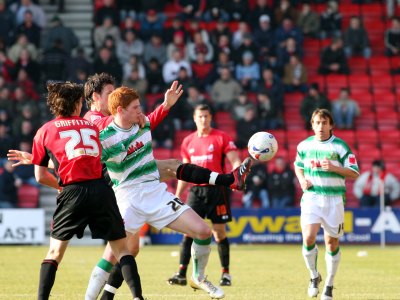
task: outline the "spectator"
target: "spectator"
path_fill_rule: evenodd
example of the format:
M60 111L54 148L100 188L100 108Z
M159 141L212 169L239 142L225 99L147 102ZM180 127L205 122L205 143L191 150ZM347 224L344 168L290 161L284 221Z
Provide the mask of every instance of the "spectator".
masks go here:
M313 38L318 38L320 35L320 18L318 14L314 11L312 9L310 3L303 3L302 7L297 24L298 26L302 31L303 35Z
M204 40L200 31L193 33L193 42L189 42L187 48L188 53L188 57L191 62L195 61L199 53L203 54L206 61L208 62L213 60L213 55L214 55L212 46L208 41L204 41Z
M256 91L257 85L260 78L260 67L258 63L254 59L252 52L247 51L242 54L242 62L236 66L236 78L240 83L243 89L249 91Z
M148 10L145 16L141 21L141 25L140 30L142 39L146 42L150 39L152 35L157 34L161 34L163 33L164 23L165 19L162 14L158 13L155 9L152 9Z
M240 48L238 47L241 46L243 42L245 37L249 39L252 38L249 26L247 22L240 22L238 26L238 29L233 33L232 40L232 45L234 49Z
M371 49L369 45L369 41L367 32L363 26L362 26L360 18L356 16L352 16L350 20L350 24L348 29L344 33L344 49L347 57L350 57L354 55L363 55L367 60L371 55Z
M234 99L230 107L230 113L233 119L233 120L237 121L242 120L245 118L247 107L254 104L249 100L249 99L246 92L241 92L238 97L239 98Z
M229 15L227 12L227 5L228 5L225 0L207 0L209 1L205 1L205 5L204 16L203 14L204 21L209 22L220 20L222 20L226 22L229 21Z
M235 22L245 21L246 22L248 21L249 13L249 4L247 0L232 0L227 7L227 12L229 16L230 21Z
M108 17L105 17L102 24L94 29L94 43L95 47L97 50L101 48L104 44L105 41L108 36L112 37L116 43L118 43L120 39L120 28L114 25L113 24L112 18Z
M357 101L350 98L350 93L348 88L341 88L339 98L332 103L332 111L335 122L335 127L341 129L354 129L354 119L360 115L360 109L358 105Z
M20 69L17 74L17 76L15 84L20 87L24 90L28 98L37 101L41 98L40 97L35 88L35 84L34 83L29 77L25 69Z
M269 208L270 204L268 192L268 174L267 169L265 163L257 160L255 160L252 166L251 172L249 174L246 179L246 190L243 196L243 206L246 208L252 208L253 202L257 197L261 202L261 208Z
M190 78L192 76L192 72L191 67L188 61L184 60L181 51L177 49L175 49L173 53L172 58L165 63L163 67L163 77L164 81L168 84L177 79L179 71L182 67L186 69Z
M95 12L94 20L96 25L99 26L103 24L106 18L110 18L115 26L120 26L120 13L117 7L113 5L115 4L113 0L103 0L102 6L98 8Z
M6 161L3 166L0 170L0 208L16 208L18 201L18 193L17 195L18 187L22 184L21 180L17 179L13 172L14 172L14 168L12 166L12 162Z
M157 34L153 34L149 42L146 43L144 49L144 55L143 57L144 61L147 65L149 64L151 59L156 58L159 63L163 65L167 60L167 52L166 47L163 43L161 35Z
M385 205L390 205L390 202L396 200L400 197L400 184L397 178L392 174L387 172L385 168L384 162L381 160L375 160L372 164L372 170L363 172L356 180L353 188L353 192L355 196L359 199L361 207L379 207L380 203L380 199L382 188L382 180L384 184L384 199Z
M164 42L168 44L173 42L174 36L176 32L182 32L184 36L183 41L185 41L188 37L188 33L187 35L186 29L182 20L178 17L174 17L171 22L171 25L167 28L164 29L162 35L160 32L160 36L163 36L164 40Z
M274 41L274 33L271 27L271 23L270 18L268 15L261 15L259 18L259 23L254 32L254 42L257 46L259 50L258 54L267 55L275 52Z
M13 12L9 9L8 8L6 4L8 2L5 0L0 0L0 39L2 39L7 47L11 45L13 41L15 33L15 16Z
M393 17L391 21L391 27L386 30L385 33L385 54L388 56L396 56L400 54L400 17Z
M321 63L319 69L319 74L329 74L333 73L340 74L349 74L349 68L346 57L343 47L343 41L339 38L335 38L328 47L323 50L321 57Z
M296 42L297 47L302 50L303 40L303 35L300 29L295 24L291 18L285 17L282 22L282 25L277 28L275 32L275 42L277 45L278 49L281 48L285 47L288 38L293 38Z
M157 18L163 22L165 21L166 17L164 13L166 2L165 0L140 0L141 4L141 11L145 13L140 13L139 17L139 21L142 22L146 17L150 10L154 10L157 16Z
M39 112L38 107L33 103L26 103L22 105L20 114L14 119L13 124L13 133L16 138L18 143L25 138L32 140L36 131L40 127ZM24 122L28 122L25 125Z
M256 0L254 8L252 10L249 15L249 24L250 22L252 28L257 28L259 24L260 17L264 15L268 16L271 18L273 15L271 8L268 5L268 1L266 0ZM271 20L271 28L274 23L273 20Z
M195 82L193 81L192 77L189 73L187 69L185 67L181 67L179 70L177 79L178 81L182 86L183 90L187 90L188 87L194 85L196 85L197 86Z
M131 55L129 61L123 65L123 79L127 79L131 74L132 69L137 69L138 73L140 79L145 79L146 77L146 71L145 66L141 63L136 55Z
M221 68L220 78L212 85L211 92L211 98L215 106L217 111L224 111L228 110L233 100L238 97L242 90L241 86L238 81L232 78L229 68L225 67Z
M14 103L11 96L11 92L10 87L6 86L2 86L4 87L0 87L0 111L3 112L5 111L9 117L10 115L14 113ZM1 124L3 124L3 119L0 123Z
M108 48L104 47L102 47L99 51L98 55L95 59L93 64L94 72L99 74L104 72L110 74L120 83L122 82L122 78L123 72L122 67L118 60L114 57L112 57L112 53L111 52Z
M162 67L156 58L152 58L149 62L148 67L146 71L146 76L148 83L148 93L160 93L164 91L164 86L166 85L163 79L162 71Z
M278 58L278 64L283 67L288 63L289 63L290 59L291 56L295 55L297 56L299 60L301 60L303 52L301 48L296 42L294 38L288 38L286 41L285 46L278 48L277 52Z
M4 51L0 50L0 75L2 79L5 83L12 83L14 78L13 77L14 70L15 66L13 61L7 57Z
M273 73L272 69L268 68L267 68L262 71L262 78L259 83L257 90L259 92L267 92L276 108L278 112L282 111L283 107L283 103L284 87L282 83L280 78Z
M16 21L17 25L19 25L23 23L24 17L25 12L28 10L32 12L33 18L34 23L38 25L41 29L45 28L46 24L46 16L43 10L40 6L35 4L30 0L21 0L20 3L15 3L14 5L16 13Z
M233 60L237 63L241 63L243 59L243 56L245 52L251 52L252 55L254 60L257 60L258 56L259 50L253 39L253 37L251 33L245 33L243 36L243 40L241 45L233 52Z
M123 80L122 85L131 88L135 89L138 93L140 97L141 103L142 105L146 106L146 104L145 95L147 91L148 87L148 83L146 79L139 76L139 71L137 68L133 67L130 72L130 76ZM147 111L146 107L145 107L144 111Z
M248 142L251 136L255 133L261 130L256 107L252 104L248 104L245 109L245 113L244 118L237 121L236 126L236 139L235 143L239 149L243 149L247 147Z
M331 105L329 101L323 93L319 89L318 83L312 83L309 89L308 93L302 101L300 109L300 113L305 123L306 129L311 129L311 125L310 123L312 114L315 109L320 109L324 108L330 110Z
M142 6L140 1L120 0L116 0L116 6L119 12L120 12L120 16L122 20L126 19L128 17L134 20L138 18L138 14L140 11Z
M136 32L132 30L128 30L124 32L124 39L117 42L116 53L120 63L123 64L127 63L132 55L136 55L140 59L144 53L144 45L143 41L138 38L137 37Z
M340 12L338 12L338 3L335 1L328 1L325 11L322 13L320 21L320 35L321 39L330 38L330 37L337 38L341 36L341 30L342 16Z
M64 13L65 11L65 0L50 0L50 5L57 5L57 13Z
M277 6L274 11L274 20L277 27L281 26L284 22L285 19L290 19L296 22L298 17L298 12L296 8L292 6L291 2L288 0L281 0Z
M178 2L180 9L179 13L180 17L184 20L189 20L197 18L200 18L202 14L201 7L201 0L179 0Z
M228 55L233 55L234 52L231 49L231 45L230 40L228 35L220 35L219 38L218 43L214 45L214 51L215 55L214 55L217 60L219 60L219 56L222 52ZM233 68L234 70L234 65Z
M398 5L400 4L399 1L393 0L386 0L386 8L387 16L388 18L392 18L394 16L395 12L396 3Z
M25 34L20 34L17 39L17 40L11 47L8 52L8 55L9 59L15 63L18 60L23 49L25 49L29 52L31 59L36 60L38 56L38 51L34 44L30 43L27 38Z
M196 61L192 63L193 80L195 81L197 86L202 90L206 90L208 83L207 79L208 79L213 68L213 64L209 62L206 61L203 53L198 53L197 56Z
M79 44L79 39L71 28L65 26L61 20L58 16L54 16L50 23L50 27L47 32L46 37L44 44L45 49L48 50L53 46L56 39L61 39L63 44L63 48L68 55L71 55L72 50L76 48Z
M19 25L16 29L16 35L22 34L26 35L29 42L33 44L38 48L40 48L41 29L38 25L33 22L33 16L31 11L30 10L26 10L24 15L24 19L23 23Z
M7 154L9 149L13 149L16 147L16 143L15 138L11 135L11 131L9 127L5 124L4 123L0 123L0 159L5 159L7 158Z
M231 40L232 36L232 34L226 23L223 19L218 19L216 23L216 25L214 29L213 28L210 34L210 41L213 45L217 45L219 41L220 36L224 35L227 36L229 41Z
M182 57L186 60L188 60L188 54L187 47L185 41L185 33L182 31L176 31L173 37L173 42L167 45L167 57L169 60L173 58L175 50L179 50L181 53Z
M212 70L208 77L207 81L209 85L211 85L220 77L221 71L224 68L228 68L229 72L234 75L235 70L235 66L234 62L230 59L229 52L230 51L222 51L218 53L218 60L215 62Z
M174 123L170 115L167 115L167 117L163 119L161 123L154 128L151 133L152 137L152 143L153 148L161 148L172 149L174 145L175 133L175 128ZM156 102L152 109L153 112L157 107L161 105L162 101L157 101L159 102Z
M63 43L61 39L55 39L53 43L53 48L48 49L44 52L43 59L41 63L42 65L42 71L44 75L44 78L46 81L51 80L60 81L65 80L67 71L67 63L70 56L68 54L64 49Z
M281 126L280 113L271 99L267 92L257 93L257 105L259 116L260 130L271 129L276 129Z
M78 74L82 74L83 73L87 75L88 77L88 75L93 73L93 68L92 64L88 59L85 52L84 48L78 47L75 54L69 60L67 66L67 79L73 82L78 82Z
M285 92L292 92L299 91L303 93L307 91L307 71L305 67L296 55L291 55L289 63L285 64L283 82L285 86Z
M20 70L25 70L30 80L31 79L36 84L40 83L41 76L40 72L41 74L40 66L37 62L31 59L28 49L23 49L21 50L19 58L15 64L13 74L13 76L17 76ZM12 78L16 79L15 77Z
M282 157L277 157L274 162L274 166L271 172L268 177L268 189L269 195L271 202L273 208L281 208L290 207L294 206L295 188L295 183L294 185L295 178L293 170L291 169L286 160Z

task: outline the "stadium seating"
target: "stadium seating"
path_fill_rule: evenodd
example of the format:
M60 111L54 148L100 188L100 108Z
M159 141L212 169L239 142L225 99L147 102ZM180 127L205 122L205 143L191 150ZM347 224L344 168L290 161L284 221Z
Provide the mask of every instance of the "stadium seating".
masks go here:
M21 208L37 208L39 204L39 196L40 192L39 188L28 184L23 184L18 190L18 207Z

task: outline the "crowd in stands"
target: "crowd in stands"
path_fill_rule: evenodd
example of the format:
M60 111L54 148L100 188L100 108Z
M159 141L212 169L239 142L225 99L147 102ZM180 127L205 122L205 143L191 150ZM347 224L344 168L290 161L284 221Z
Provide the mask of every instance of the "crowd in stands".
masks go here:
M144 109L147 113L157 106L167 86L175 79L184 85L185 94L164 122L154 133L154 148L173 149L179 147L174 135L179 131L195 129L192 116L194 105L208 103L216 115L227 111L234 121L236 142L241 149L246 148L248 139L253 133L263 130L286 130L288 124L286 99L292 95L301 95L297 113L303 120L302 129L308 130L311 113L316 108L327 108L332 110L339 129L351 130L355 128L355 120L362 117L363 111L346 83L335 96L329 95L317 76L352 74L350 59L359 57L367 60L375 56L368 32L371 28L365 26L362 13L342 14L343 2L349 7L369 6L372 1L364 0L345 1L249 0L220 1L216 0L140 0L135 1L113 0L95 0L92 37L93 51L89 54L82 48L76 34L56 15L48 22L39 0L0 0L0 155L4 160L7 150L31 141L37 129L49 116L43 96L45 83L50 80L67 80L82 83L93 73L107 72L114 76L118 83L138 90ZM294 205L295 191L293 174L289 172L292 158L280 157L265 179L256 173L249 179L251 188L242 200L246 207L257 197L263 207L280 207ZM400 18L396 17L396 8L388 0L387 27L381 41L385 46L385 54L389 57L400 55ZM319 62L316 72L310 69L304 42L324 44L312 59ZM51 0L50 4L57 4L59 13L65 12L64 1ZM281 196L282 185L287 193ZM3 174L9 173L5 164ZM281 176L287 172L290 179ZM256 168L268 168L262 164Z

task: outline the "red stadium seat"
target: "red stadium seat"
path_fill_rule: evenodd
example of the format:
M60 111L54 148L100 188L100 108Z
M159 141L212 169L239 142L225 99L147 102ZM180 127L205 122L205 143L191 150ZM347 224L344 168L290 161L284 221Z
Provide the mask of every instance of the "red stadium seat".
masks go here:
M357 143L360 144L368 144L376 146L378 145L378 136L377 131L373 130L357 130L355 131Z
M354 145L356 142L356 138L355 134L353 130L345 130L335 129L334 131L334 135L342 139L347 143L350 145Z
M400 146L400 133L399 131L395 129L396 130L380 130L378 133L379 138L381 146L381 147L384 145L393 145Z
M354 89L361 89L366 92L369 91L371 83L371 80L369 75L360 75L356 74L358 75L349 75L349 84L350 88L353 92Z
M153 148L154 157L159 160L170 159L172 156L172 151L170 149L160 148L155 148L154 150Z
M39 188L28 184L23 184L18 190L18 207L21 208L37 208L39 204L39 196L40 192Z
M362 116L355 119L355 126L357 130L375 130L376 124L376 117L374 112L372 111L362 111Z
M389 74L385 75L383 74L381 75L372 77L371 80L372 86L374 90L376 89L380 89L384 90L385 89L389 90L393 88L393 79L391 75Z
M367 74L368 68L368 62L365 58L361 57L352 57L348 59L348 63L351 70L352 75L357 74L363 75Z

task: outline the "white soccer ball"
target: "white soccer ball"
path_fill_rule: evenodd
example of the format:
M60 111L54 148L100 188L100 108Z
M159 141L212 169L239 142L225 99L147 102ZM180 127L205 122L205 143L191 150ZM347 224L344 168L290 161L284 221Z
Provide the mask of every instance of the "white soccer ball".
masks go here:
M261 161L268 161L272 159L276 154L278 150L278 143L274 136L270 133L266 132L257 132L249 139L248 146L248 151L251 156L255 159Z

